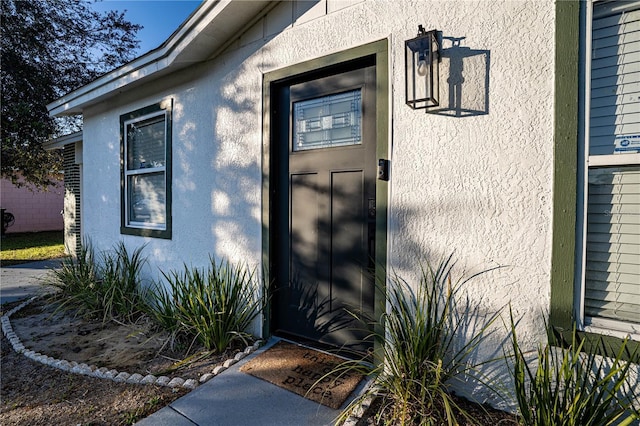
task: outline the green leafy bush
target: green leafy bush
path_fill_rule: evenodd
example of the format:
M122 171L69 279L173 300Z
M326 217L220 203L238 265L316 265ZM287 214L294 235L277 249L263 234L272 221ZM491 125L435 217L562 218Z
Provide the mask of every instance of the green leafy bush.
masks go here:
M234 265L227 261L217 262L211 257L208 269L191 268L185 265L182 272L171 271L163 274L168 284L168 289L158 282L151 293L150 314L161 326L179 335L194 337L208 349L218 352L224 351L232 341L249 337L246 330L254 318L259 314L262 302L259 294L256 295L255 270L250 270L243 265Z
M421 275L415 291L412 286L396 274L391 275L386 286L388 308L375 327L374 337L377 343L373 368L368 368L360 362L346 362L339 368L344 370L359 369L366 374L373 374L375 380L369 390L355 400L342 416L347 416L361 401L372 396L381 398L385 419L390 424L417 424L450 425L457 424L457 417L468 417L464 409L457 404L450 391L450 387L455 378L472 377L493 389L489 380L480 372L478 367L493 360L473 365L469 357L482 341L488 328L496 320L498 313L492 316L470 337L465 337L466 324L457 305L456 297L461 287L473 277L453 283L451 276L453 264L450 256L438 264L435 268L428 264L421 268Z
M628 425L637 423L640 419L637 408L631 406L634 401L631 362L624 361L625 357L638 360L636 354L629 353L625 339L617 352L608 351L604 339L600 338L600 347L609 357L602 357L592 352L584 353L585 340L580 338L574 326L569 343L558 333L543 346L537 348L537 357L532 368L518 342L515 323L511 312L511 346L512 352L508 358L514 360L511 367L521 423L528 426Z
M52 270L51 274L46 283L57 290L52 295L52 300L58 304L60 309L74 310L80 315L88 317L101 318L103 322L113 319L131 321L135 320L145 309L145 291L140 282L140 271L146 260L142 255L143 246L137 249L130 255L123 242L118 243L113 249L97 257L91 241L85 240L76 259L68 258L64 260L60 269Z

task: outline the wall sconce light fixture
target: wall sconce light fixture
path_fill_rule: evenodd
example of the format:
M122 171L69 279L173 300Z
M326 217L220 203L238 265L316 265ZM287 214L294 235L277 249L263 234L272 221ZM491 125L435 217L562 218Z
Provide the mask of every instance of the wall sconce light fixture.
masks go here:
M421 109L439 106L439 76L440 46L437 37L437 30L425 31L422 25L418 25L418 37L405 41L405 62L406 76L405 80L406 98L406 104L415 109Z

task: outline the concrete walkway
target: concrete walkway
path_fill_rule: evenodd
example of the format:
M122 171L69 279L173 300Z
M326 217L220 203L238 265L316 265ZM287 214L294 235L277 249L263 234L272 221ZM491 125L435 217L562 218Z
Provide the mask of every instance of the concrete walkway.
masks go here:
M332 425L341 412L311 401L291 392L245 373L238 371L241 366L276 343L278 339L273 338L262 348L171 404L136 424L144 426L245 426L283 426ZM362 383L351 398L362 390Z
M51 270L59 267L61 263L60 259L49 260L26 263L18 265L3 267L0 268L0 303L5 303L23 299L39 294L46 290L41 283L46 276Z

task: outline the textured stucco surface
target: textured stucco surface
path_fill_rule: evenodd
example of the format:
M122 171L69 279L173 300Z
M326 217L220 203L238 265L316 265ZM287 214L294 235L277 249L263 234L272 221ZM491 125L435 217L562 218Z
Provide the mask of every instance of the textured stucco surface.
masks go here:
M490 314L511 302L516 317L522 317L520 334L526 342L544 338L542 314L548 310L551 254L553 143L553 53L554 3L550 1L451 1L432 2L418 1L383 1L321 2L305 10L299 3L283 3L249 29L218 58L140 88L85 111L83 206L83 231L104 249L121 239L133 247L146 243L149 257L148 277L158 279L158 269L181 268L183 263L203 266L211 254L259 266L261 258L262 74L383 38L389 40L391 128L389 155L392 161L389 204L389 266L410 279L417 270L416 257L436 259L454 252L458 272L475 272L497 266L502 267L472 280L466 288L471 305L482 314ZM120 235L120 192L119 115L173 97L173 240L164 240ZM404 40L415 36L418 24L443 31L443 58L440 79L443 91L443 108L431 115L404 106ZM506 334L501 323L480 353L484 357L494 353Z

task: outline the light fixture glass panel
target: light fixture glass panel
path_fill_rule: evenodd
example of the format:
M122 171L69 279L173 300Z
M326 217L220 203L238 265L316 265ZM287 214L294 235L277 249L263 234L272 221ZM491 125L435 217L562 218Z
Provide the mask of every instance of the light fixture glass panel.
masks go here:
M405 80L406 102L412 109L420 109L433 107L439 105L439 44L437 38L437 30L425 32L420 25L418 36L405 42Z
M355 145L362 143L362 112L361 89L298 102L293 104L293 151L300 151L340 146Z

